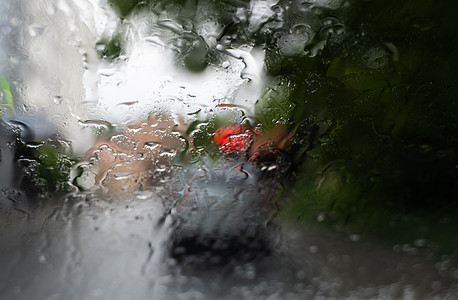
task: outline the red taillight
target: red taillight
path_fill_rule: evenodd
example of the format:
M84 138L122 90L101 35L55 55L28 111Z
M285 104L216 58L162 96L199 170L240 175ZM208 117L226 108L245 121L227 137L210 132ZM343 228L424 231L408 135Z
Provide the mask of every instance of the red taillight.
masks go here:
M249 148L252 139L251 135L247 129L240 125L233 125L235 126L222 127L216 130L214 135L213 142L219 146L223 150L229 152L236 152L245 151Z

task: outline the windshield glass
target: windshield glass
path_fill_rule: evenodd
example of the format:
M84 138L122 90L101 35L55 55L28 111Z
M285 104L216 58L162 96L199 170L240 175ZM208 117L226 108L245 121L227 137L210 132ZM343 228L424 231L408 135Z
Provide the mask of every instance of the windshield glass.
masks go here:
M1 0L0 25L0 299L221 299L453 299L458 292L457 174L457 77L456 6L445 1L267 0L19 0Z

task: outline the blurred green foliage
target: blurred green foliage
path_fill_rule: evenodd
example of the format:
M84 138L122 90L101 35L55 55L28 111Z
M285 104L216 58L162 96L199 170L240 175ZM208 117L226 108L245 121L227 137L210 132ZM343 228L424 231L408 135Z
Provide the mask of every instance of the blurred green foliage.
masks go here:
M285 215L299 220L318 221L349 231L363 234L384 236L406 242L424 238L440 246L440 251L457 255L458 243L458 144L457 133L458 119L457 56L453 54L458 48L456 39L457 19L451 11L456 11L457 5L446 1L354 1L352 14L346 22L346 36L342 43L333 43L331 39L317 57L278 57L275 47L271 47L267 60L270 75L280 79L281 85L291 87L287 96L280 92L263 102L258 114L271 124L282 123L287 115L291 130L297 131L293 157L300 166L294 170L294 176L287 177L293 189L285 195Z
M1 103L0 101L0 119L2 118L6 110L6 112L11 116L15 115L14 114L14 98L13 98L11 90L10 85L7 79L4 75L0 74L0 90L2 98L3 98Z
M64 153L68 151L68 145L64 142L50 138L41 142L20 143L17 147L16 153L16 157L25 171L22 180L22 188L31 196L37 196L38 194L49 193L51 194L69 192L71 188L69 181L71 170L76 161Z

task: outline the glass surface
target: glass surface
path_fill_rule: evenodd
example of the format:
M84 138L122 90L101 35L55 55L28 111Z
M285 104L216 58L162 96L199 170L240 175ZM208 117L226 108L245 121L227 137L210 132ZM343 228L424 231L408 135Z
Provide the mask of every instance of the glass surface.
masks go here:
M457 130L458 114L456 15L457 5L446 1L266 0L17 0L0 0L0 239L0 299L455 299L458 292Z

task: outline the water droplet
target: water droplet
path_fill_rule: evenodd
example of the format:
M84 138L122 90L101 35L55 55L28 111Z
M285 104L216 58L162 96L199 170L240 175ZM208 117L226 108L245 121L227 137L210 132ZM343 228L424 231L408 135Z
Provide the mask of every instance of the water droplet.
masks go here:
M313 254L316 254L319 250L318 246L314 245L313 245L309 247L309 252Z
M422 247L426 246L426 240L422 239L418 239L414 241L414 245L417 247Z
M229 61L225 61L222 63L222 67L226 69L230 67L231 65Z
M15 27L19 26L23 23L22 19L21 19L17 17L14 17L10 19L10 24Z
M44 28L37 24L33 24L28 27L28 32L31 37L36 37L40 35L44 32Z
M152 36L150 37L146 37L145 40L146 41L152 45L157 46L163 47L165 46L164 42L159 38L161 37L156 36Z
M48 260L48 254L44 253L40 253L38 257L38 261L41 263L46 263Z
M108 69L99 69L98 72L99 75L108 77L114 75L116 73L116 69L110 69L106 68Z
M358 234L351 234L349 237L351 241L356 242L360 240L360 235Z
M184 31L181 25L177 23L170 19L165 19L158 21L158 23L157 24L162 27L170 30L174 32L175 33L180 34L184 33Z

